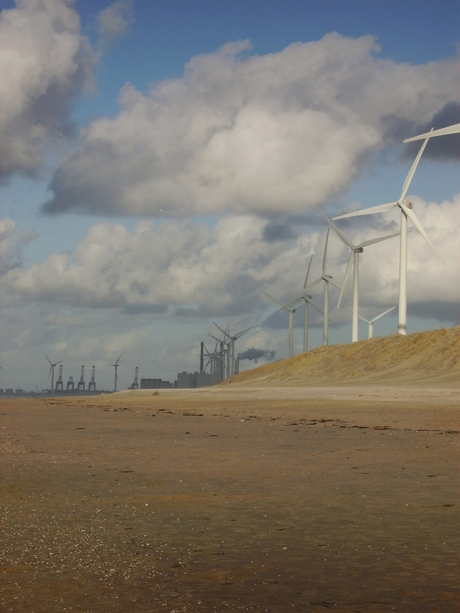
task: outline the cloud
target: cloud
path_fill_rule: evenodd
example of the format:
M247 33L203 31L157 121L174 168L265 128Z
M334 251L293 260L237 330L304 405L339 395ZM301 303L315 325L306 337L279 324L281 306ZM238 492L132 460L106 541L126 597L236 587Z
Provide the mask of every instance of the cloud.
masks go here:
M11 268L2 278L4 301L38 302L99 310L112 309L138 316L145 314L155 318L182 321L204 321L216 317L247 317L251 325L278 308L263 295L263 290L286 304L302 291L306 269L311 255L315 254L310 275L311 282L320 276L326 227L312 233L309 226L297 227L297 237L288 241L267 242L263 234L267 223L257 216L231 216L220 219L212 230L206 224L172 219L163 223L141 222L132 233L124 225L107 222L92 226L72 254L55 253L42 263ZM408 307L429 301L448 306L442 312L437 310L431 315L442 321L448 311L452 321L458 319L458 304L460 300L460 271L457 264L460 258L457 229L460 225L460 194L451 201L427 203L417 196L411 197L417 216L447 264L442 265L416 230L409 235L408 278ZM395 238L366 248L360 259L360 306L373 312L398 303L399 240ZM387 214L368 216L366 225L336 222L354 243L398 231L399 219L397 210ZM329 241L327 271L341 285L350 250L331 232ZM346 310L350 305L350 298L344 297L343 310L335 311L338 289L331 291L331 323L347 319ZM286 321L283 313L265 322L268 326L285 327ZM302 325L303 307L299 307L295 325ZM319 296L323 286L319 283L313 293ZM312 322L322 319L312 310ZM320 309L323 301L319 297L315 301Z
M79 17L70 3L63 0L22 0L17 2L17 8L3 10L0 14L0 103L0 179L14 172L33 173L40 169L43 163L47 144L60 138L70 130L69 111L72 104L87 85L91 83L95 57L86 39L81 35Z
M167 313L166 305L173 305L186 310L178 315L186 316L197 310L201 318L205 317L248 312L259 301L262 287L267 283L271 285L278 276L294 278L294 271L289 269L293 258L299 258L303 250L311 251L317 235L299 237L288 251L282 242L272 246L262 239L264 221L250 216L224 218L211 230L207 225L185 221L168 221L158 225L148 222L139 223L135 231L130 233L122 224L104 223L93 225L72 254L56 253L40 264L34 264L27 269L13 270L4 277L4 284L20 299L74 306L83 306L96 309L115 308L132 313Z
M292 224L286 221L272 220L265 225L263 232L263 239L268 242L280 241L284 241L293 239L296 235Z
M34 231L15 232L16 224L12 219L0 219L0 276L6 274L9 270L20 269L23 265L23 248L38 237L38 234Z
M118 0L111 5L100 11L97 17L97 23L101 39L101 45L104 46L113 40L125 36L128 32L133 19L133 12L132 1L128 0Z
M374 39L368 35L354 40L332 32L317 42L291 44L280 52L262 56L241 54L247 43L226 46L215 53L193 57L186 66L183 78L156 82L145 95L128 83L119 94L120 113L115 119L102 118L92 122L83 132L82 147L61 164L50 181L51 198L42 206L45 213L54 214L72 211L91 214L177 217L226 212L270 215L305 212L344 190L372 153L394 141L389 126L395 122L424 122L450 102L459 103L460 58L417 66L379 59Z

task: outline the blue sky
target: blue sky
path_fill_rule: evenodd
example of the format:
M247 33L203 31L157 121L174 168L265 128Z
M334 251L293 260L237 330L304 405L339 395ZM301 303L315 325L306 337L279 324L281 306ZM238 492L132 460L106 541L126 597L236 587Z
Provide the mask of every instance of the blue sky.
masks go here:
M0 184L3 292L2 296L1 387L40 388L47 386L48 367L44 354L64 362L64 380L95 364L99 387L110 388L114 374L108 364L124 351L118 379L122 388L130 384L137 365L141 376L171 378L183 370L197 370L199 344L213 328L212 319L237 330L259 323L259 327L239 341L238 351L254 348L275 350L275 360L287 354L287 316L268 317L273 310L262 291L287 301L302 286L307 260L314 254L313 274L318 274L326 230L316 207L330 214L395 200L415 155L401 141L434 122L460 123L460 2L385 2L336 1L132 2L29 0L20 3L0 2L0 67L5 85L0 96L3 164ZM419 218L447 262L442 269L422 239L411 233L409 259L409 332L459 324L458 234L460 185L458 136L427 147L410 189ZM397 302L397 246L367 252L362 262L360 303L364 316L372 317ZM390 215L342 226L361 239L397 230L398 218ZM331 313L330 343L348 342L351 333L347 303ZM338 239L331 237L329 270L340 283L348 256ZM394 312L376 325L376 334L395 333L397 316ZM321 320L313 319L309 347L321 344ZM296 313L295 350L302 350L302 309ZM367 338L364 324L359 338Z

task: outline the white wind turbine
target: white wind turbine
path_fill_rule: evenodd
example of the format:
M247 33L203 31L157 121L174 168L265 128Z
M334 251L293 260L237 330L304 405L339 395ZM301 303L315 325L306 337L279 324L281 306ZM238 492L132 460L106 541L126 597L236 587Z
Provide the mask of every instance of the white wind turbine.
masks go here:
M342 215L333 218L334 220L363 215L386 212L397 206L398 206L401 212L400 241L399 293L398 320L398 333L406 336L407 330L407 219L409 218L419 232L441 261L444 263L441 257L429 238L412 209L412 204L404 199L406 195L412 179L421 157L432 132L429 132L403 184L401 195L397 201L377 206L352 213Z
M359 254L363 252L364 247L398 236L400 233L396 233L382 237L368 240L356 245L350 242L345 236L320 209L320 213L334 230L342 241L349 247L351 251L342 286L337 308L339 308L347 280L353 265L353 288L352 311L352 342L358 341L359 282Z
M215 326L229 338L230 342L230 370L228 376L235 374L235 356L234 358L235 350L235 341L249 331L258 326L256 325L252 326L237 333L232 336L230 333L224 330L214 322L213 322Z
M315 309L322 315L325 314L313 303L313 296L307 292L308 284L308 279L313 256L311 256L310 261L308 267L303 289L303 293L297 298L292 301L289 305L296 304L303 299L305 303L304 326L304 332L303 351L305 354L308 350L308 318L309 304Z
M341 291L341 287L335 283L332 276L327 274L326 271L327 249L329 233L329 227L326 236L325 244L322 267L322 275L316 280L306 287L305 290L312 288L323 281L324 281L324 302L323 325L323 345L328 345L328 326L329 320L328 316L329 306L329 283Z
M366 323L368 323L369 328L368 329L368 339L374 338L373 337L373 330L375 322L382 317L397 307L394 306L377 316L371 320L370 321L359 315L359 319Z
M282 307L275 312L277 313L281 311L281 310L285 310L289 311L289 329L288 335L289 353L289 357L293 357L293 325L294 315L296 311L296 308L289 305L285 305L280 302L265 292L263 292L265 295Z
M50 369L48 378L48 380L51 374L52 382L52 389L53 395L55 392L55 366L58 364L62 363L62 361L57 361L59 362L53 363L51 362L46 354L45 355L50 365Z
M121 358L123 352L122 352L114 364L108 364L115 368L114 383L114 392L118 391L117 390L117 386L118 372L119 362Z

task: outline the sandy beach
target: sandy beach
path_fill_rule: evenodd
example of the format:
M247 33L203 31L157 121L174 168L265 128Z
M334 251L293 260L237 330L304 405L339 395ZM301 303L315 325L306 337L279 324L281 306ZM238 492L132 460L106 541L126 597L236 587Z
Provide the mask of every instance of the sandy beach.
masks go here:
M230 385L206 389L124 393L86 398L17 399L1 401L3 611L19 612L296 611L458 611L460 607L459 538L460 389L392 386L267 388Z

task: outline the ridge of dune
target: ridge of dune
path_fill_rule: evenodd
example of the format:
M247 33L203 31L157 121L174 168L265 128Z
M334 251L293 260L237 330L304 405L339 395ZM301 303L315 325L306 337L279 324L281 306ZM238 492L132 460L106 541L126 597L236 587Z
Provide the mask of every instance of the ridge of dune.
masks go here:
M405 336L396 333L387 337L375 337L371 339L347 344L319 347L306 353L255 368L233 376L221 384L281 386L295 386L376 384L380 383L400 385L423 385L447 387L460 387L460 325L447 329L441 329L415 333Z

